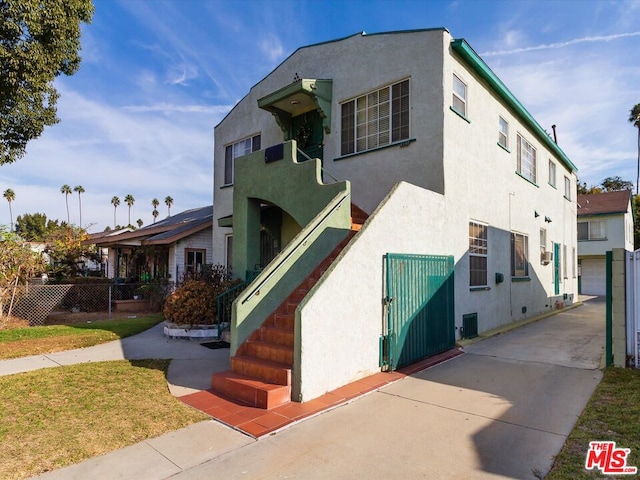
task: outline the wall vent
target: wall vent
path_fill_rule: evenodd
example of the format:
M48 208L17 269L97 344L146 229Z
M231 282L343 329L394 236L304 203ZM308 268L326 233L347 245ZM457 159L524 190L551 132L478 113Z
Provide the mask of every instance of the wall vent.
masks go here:
M467 339L474 338L478 336L478 317L477 313L472 313L463 315L463 324L461 332L461 339Z

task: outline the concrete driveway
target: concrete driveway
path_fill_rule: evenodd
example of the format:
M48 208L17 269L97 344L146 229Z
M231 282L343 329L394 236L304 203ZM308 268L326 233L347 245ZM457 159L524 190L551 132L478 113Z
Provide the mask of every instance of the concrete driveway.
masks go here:
M604 349L604 302L593 298L582 306L474 344L465 348L466 354L412 376L349 404L301 423L260 441L246 445L172 477L181 479L240 478L244 479L277 478L317 479L336 478L391 478L466 479L499 478L536 479L546 474L602 376L599 369Z

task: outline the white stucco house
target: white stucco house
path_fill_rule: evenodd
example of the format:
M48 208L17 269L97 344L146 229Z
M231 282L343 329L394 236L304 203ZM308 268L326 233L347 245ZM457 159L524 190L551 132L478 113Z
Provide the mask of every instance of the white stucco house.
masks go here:
M616 248L622 248L631 253L634 249L634 224L631 201L631 190L602 193L577 195L577 221L579 280L579 293L587 295L606 295L606 269L605 262L606 252Z
M576 168L545 128L541 126L464 39L454 39L445 28L359 35L299 48L247 93L215 128L213 260L233 267L234 276L253 281L234 303L231 333L231 371L214 375L213 389L265 408L290 400L306 401L383 369L392 369L454 346L456 340L564 306L577 295Z

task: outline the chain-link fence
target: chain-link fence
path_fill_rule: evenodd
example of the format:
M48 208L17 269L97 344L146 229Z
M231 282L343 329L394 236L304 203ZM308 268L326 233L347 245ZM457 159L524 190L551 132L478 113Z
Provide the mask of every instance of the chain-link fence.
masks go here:
M12 304L11 315L28 321L30 326L45 325L51 317L65 313L92 313L101 312L105 313L105 318L111 318L112 313L118 311L157 311L161 310L164 300L174 286L169 283L155 284L150 283L140 284L126 283L44 284L30 283L17 286ZM3 314L8 314L9 302L5 302Z

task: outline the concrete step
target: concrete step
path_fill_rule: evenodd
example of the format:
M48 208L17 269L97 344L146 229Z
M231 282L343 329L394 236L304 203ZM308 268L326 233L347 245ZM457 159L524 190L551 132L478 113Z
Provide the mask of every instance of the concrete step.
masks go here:
M258 358L247 355L237 355L230 358L231 367L231 371L238 374L253 377L266 383L271 383L279 385L291 385L291 365Z
M251 340L244 343L242 347L242 353L248 356L280 363L288 365L293 365L293 347L280 345L258 340L258 341Z
M258 408L271 409L290 402L291 392L291 385L278 385L264 382L255 378L229 371L212 374L212 388L215 392L227 397L235 399Z
M294 334L293 330L289 329L282 328L274 326L263 326L259 331L258 339L274 344L291 347L293 347L294 343Z

